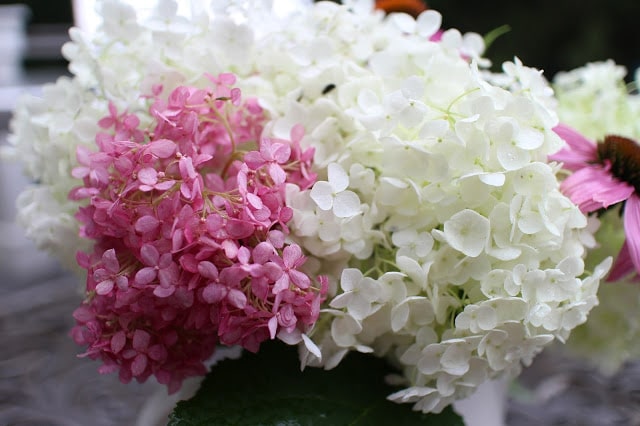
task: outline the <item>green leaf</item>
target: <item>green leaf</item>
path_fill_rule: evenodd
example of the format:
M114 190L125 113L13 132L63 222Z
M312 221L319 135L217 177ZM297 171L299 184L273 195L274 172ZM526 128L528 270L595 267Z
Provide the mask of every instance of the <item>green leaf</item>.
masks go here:
M449 407L440 414L425 414L413 411L410 404L397 404L387 400L386 396L397 390L383 382L385 375L394 372L384 361L374 356L355 353L349 354L337 368L327 371L316 368L310 368L300 371L296 347L287 346L278 341L263 345L258 355L246 353L238 360L224 360L213 368L204 381L200 389L192 399L179 402L170 417L169 426L197 426L238 425L285 426L344 425L359 426L394 425L463 426L463 420Z

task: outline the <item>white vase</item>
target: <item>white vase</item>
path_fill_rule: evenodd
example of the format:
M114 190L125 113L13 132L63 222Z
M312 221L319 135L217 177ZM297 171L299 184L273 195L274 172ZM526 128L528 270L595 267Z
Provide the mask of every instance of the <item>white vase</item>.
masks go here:
M463 418L466 426L505 426L507 402L507 393L509 382L507 378L488 381L479 386L475 393L469 397L455 402L453 405L454 410Z

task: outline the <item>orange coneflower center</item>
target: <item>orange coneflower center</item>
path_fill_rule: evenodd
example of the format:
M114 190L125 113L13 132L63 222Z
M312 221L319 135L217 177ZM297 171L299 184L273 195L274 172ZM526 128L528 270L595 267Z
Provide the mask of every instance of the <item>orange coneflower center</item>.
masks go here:
M376 0L376 8L383 10L387 13L398 12L403 12L412 15L413 17L417 17L423 11L427 10L427 7L424 1L420 0Z
M607 135L602 143L597 144L597 149L599 161L603 163L606 162L610 165L611 174L620 180L626 182L634 187L636 192L640 194L640 146L635 140L619 136Z

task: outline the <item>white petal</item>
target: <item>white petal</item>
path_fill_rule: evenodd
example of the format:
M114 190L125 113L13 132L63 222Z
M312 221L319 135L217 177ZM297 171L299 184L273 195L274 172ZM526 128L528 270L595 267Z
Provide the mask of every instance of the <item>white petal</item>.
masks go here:
M440 360L444 350L441 345L437 344L433 344L426 347L424 351L422 356L418 362L417 366L420 372L427 375L435 373L440 369Z
M416 27L416 23L413 17L405 13L399 13L391 13L389 17L389 21L395 25L398 29L405 33L410 34L414 33Z
M406 229L395 232L392 235L392 240L393 244L399 247L407 246L416 241L418 236L416 229L409 228L411 229Z
M444 223L444 236L451 247L470 257L476 257L481 254L489 241L490 233L490 223L487 218L472 210L466 209L457 213Z
M497 315L495 310L488 306L480 306L476 312L477 320L478 327L482 330L490 330L495 328L497 324Z
M409 309L408 303L404 302L392 308L391 315L391 327L393 332L397 332L402 329L407 322L409 317L410 310Z
M505 181L505 175L502 173L483 173L479 175L480 181L488 185L496 187L500 187L504 185Z
M426 285L427 279L427 275L424 269L420 265L417 261L408 257L404 256L397 256L396 263L401 272L405 273L413 280L415 284L422 287Z
M450 345L444 352L440 361L444 371L455 376L460 376L466 373L469 369L469 359L470 355L469 352L459 345Z
M302 334L302 339L304 343L307 350L317 357L319 359L323 358L322 357L321 352L319 348L306 334Z
M357 286L363 278L363 274L359 269L355 268L347 268L342 271L340 281L340 285L342 289L346 292L351 291L357 287Z
M427 10L419 15L416 21L416 30L417 34L421 36L426 38L430 37L434 34L440 29L442 22L442 17L440 13L436 11L432 10Z
M342 166L336 163L332 163L328 165L328 180L331 185L333 192L338 193L345 190L349 185L349 179L348 175Z
M319 208L326 211L331 209L333 205L333 189L332 185L328 182L324 181L319 181L315 183L310 192L310 196Z
M353 293L349 291L338 295L333 298L330 303L329 306L336 309L341 309L347 307L353 298Z
M530 157L529 152L509 143L499 145L497 152L497 158L501 165L507 170L516 170L524 166L530 162Z
M537 149L541 147L544 141L544 135L541 131L530 128L520 128L518 133L515 139L518 147L528 150L532 150Z
M333 211L336 216L340 218L346 218L354 216L361 212L361 205L360 200L357 194L351 191L344 191L338 193L335 198L333 205Z

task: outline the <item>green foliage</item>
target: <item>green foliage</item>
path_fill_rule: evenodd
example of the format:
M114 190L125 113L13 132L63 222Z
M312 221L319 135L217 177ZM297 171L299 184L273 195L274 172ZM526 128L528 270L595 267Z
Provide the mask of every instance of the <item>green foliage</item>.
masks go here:
M423 414L412 410L410 405L392 403L385 398L395 390L384 382L384 376L392 371L384 361L371 355L352 353L336 368L329 371L310 367L300 372L296 348L275 342L263 345L258 355L246 353L238 360L225 360L213 368L194 397L179 403L170 417L169 426L215 426L220 425L307 426L320 425L324 426L341 425L363 426L390 425L396 426L409 425L461 426L465 423L450 407L439 414Z

